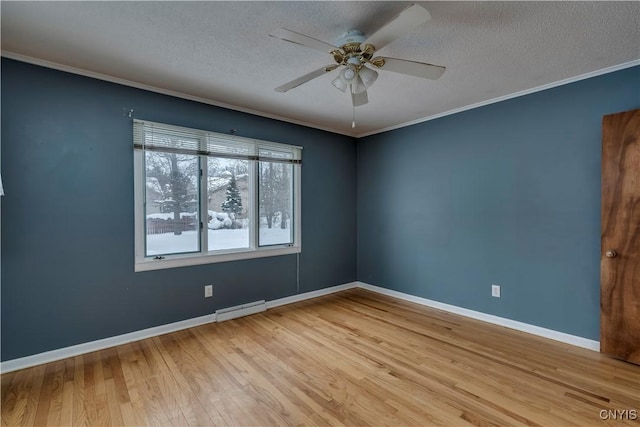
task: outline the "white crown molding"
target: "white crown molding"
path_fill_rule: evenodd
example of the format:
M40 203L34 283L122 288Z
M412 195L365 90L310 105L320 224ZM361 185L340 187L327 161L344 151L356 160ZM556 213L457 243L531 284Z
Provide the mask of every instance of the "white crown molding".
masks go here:
M10 51L2 50L0 56L44 67L118 84L157 93L210 105L267 118L338 134L351 137L355 137L353 134L345 133L339 130L324 126L308 122L297 120L291 118L225 103L180 92L149 85L142 83L74 67L16 53Z
M302 301L354 288L360 288L396 298L494 324L580 347L592 350L599 351L599 342L592 340L524 323L423 298L360 282L353 282L339 285L295 295L266 302L267 309ZM150 328L117 336L45 352L0 363L0 373L6 373L39 365L144 339L218 321L215 314L209 314L204 316Z
M153 86L82 69L8 51L2 50L0 55L7 58L88 77L149 91L175 97L224 108L235 111L241 112L325 131L358 139L377 134L406 127L477 108L541 91L629 68L640 65L640 59L620 64L544 85L488 100L407 122L359 134L346 133L336 129L304 121L297 120L286 117L216 101L192 95Z
M361 138L381 133L406 127L425 122L466 111L496 103L523 96L572 83L629 68L640 65L640 59L620 64L562 80L532 88L495 98L466 106L411 121L368 132L357 134L354 138Z

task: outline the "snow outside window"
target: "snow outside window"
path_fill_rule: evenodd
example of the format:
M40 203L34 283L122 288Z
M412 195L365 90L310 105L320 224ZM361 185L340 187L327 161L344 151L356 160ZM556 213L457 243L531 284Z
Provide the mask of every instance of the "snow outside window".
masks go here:
M298 147L144 121L134 120L134 151L136 248L135 271L143 271L301 252L300 219L300 191L301 149Z

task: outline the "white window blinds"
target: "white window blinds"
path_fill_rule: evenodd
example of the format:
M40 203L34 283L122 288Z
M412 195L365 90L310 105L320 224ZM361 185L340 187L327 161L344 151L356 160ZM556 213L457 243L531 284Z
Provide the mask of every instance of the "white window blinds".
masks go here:
M169 152L181 154L200 155L233 159L242 159L284 163L301 164L301 157L302 147L295 146L211 132L140 120L133 120L134 148L135 150Z

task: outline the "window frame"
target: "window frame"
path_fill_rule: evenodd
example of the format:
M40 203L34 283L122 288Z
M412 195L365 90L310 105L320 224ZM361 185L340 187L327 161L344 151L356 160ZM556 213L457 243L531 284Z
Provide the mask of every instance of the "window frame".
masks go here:
M291 225L293 234L293 243L259 246L259 178L259 161L268 161L268 159L249 159L249 170L248 183L250 204L248 213L250 226L249 231L249 248L208 251L208 227L204 226L200 228L200 251L180 254L162 255L160 260L146 255L146 227L145 223L146 207L146 188L145 153L144 149L134 149L134 240L135 256L134 271L138 272L259 258L300 253L302 245L301 232L301 162L292 164L292 194L293 220ZM149 124L185 131L190 131L204 138L211 136L222 139L231 144L254 144L257 152L262 147L276 147L288 150L299 150L300 156L302 147L240 137L140 120L134 120L134 123ZM206 224L208 216L207 190L207 158L216 156L199 153L198 157L199 167L202 173L200 177L198 194L199 218L202 224Z

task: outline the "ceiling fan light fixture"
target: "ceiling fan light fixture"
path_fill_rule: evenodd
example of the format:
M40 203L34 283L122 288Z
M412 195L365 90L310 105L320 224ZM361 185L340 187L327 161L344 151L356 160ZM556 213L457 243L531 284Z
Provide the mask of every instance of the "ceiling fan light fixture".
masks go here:
M378 76L377 72L373 70L363 66L359 71L358 73L364 84L366 88L369 88L376 80Z
M342 73L341 73L331 82L334 87L335 87L343 92L346 92L346 90L349 84L349 82L343 78Z
M346 81L351 82L354 78L356 76L356 72L353 68L349 67L347 68L345 68L341 73L342 76Z
M353 94L359 94L366 91L367 88L362 79L359 75L358 75L355 80L351 83L352 91Z
M339 74L332 82L333 86L342 91L342 92L346 92L347 87L354 82L354 80L357 76L357 71L350 67L346 67Z

